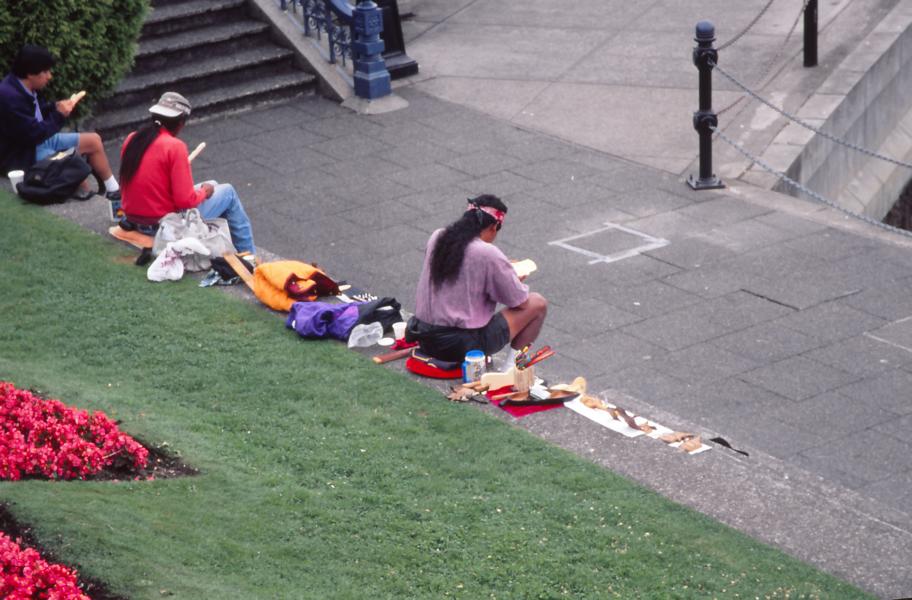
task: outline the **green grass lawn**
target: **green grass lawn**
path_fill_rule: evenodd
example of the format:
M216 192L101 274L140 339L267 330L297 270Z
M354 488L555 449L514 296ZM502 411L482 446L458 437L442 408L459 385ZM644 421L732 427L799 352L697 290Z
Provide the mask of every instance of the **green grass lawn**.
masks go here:
M0 192L0 377L22 388L34 388L79 408L102 409L147 443L164 444L202 472L200 476L141 482L20 482L0 484L0 497L59 558L129 598L412 598L775 597L863 597L857 589L469 406L449 403L441 395L334 342L307 342L295 336L275 314L190 281L150 284L128 250Z

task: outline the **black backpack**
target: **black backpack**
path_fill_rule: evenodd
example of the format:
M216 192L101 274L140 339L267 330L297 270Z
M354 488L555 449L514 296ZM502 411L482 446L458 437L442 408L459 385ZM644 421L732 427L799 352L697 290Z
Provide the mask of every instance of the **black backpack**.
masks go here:
M17 189L19 196L30 202L42 205L61 203L74 194L79 186L91 173L91 168L81 156L75 154L71 154L58 158L53 157L41 160L36 163L26 171L22 182L18 184Z
M358 308L358 324L378 322L382 325L385 332L391 331L393 323L402 321L401 309L401 305L394 297L383 297L371 301L357 304Z

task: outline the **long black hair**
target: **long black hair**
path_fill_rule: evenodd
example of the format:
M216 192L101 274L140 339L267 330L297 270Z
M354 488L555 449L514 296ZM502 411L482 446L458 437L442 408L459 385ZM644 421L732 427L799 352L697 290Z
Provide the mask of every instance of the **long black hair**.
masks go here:
M153 114L152 121L138 130L126 145L121 162L119 176L121 183L128 183L138 171L145 152L158 136L162 127L175 135L183 125L186 119L185 115L169 118Z
M486 228L497 223L496 219L491 215L479 209L470 209L463 214L461 218L449 225L437 239L431 258L430 269L430 280L435 287L439 286L445 282L456 278L461 270L467 245L473 240ZM496 195L484 194L468 200L470 204L494 208L506 214L508 208Z

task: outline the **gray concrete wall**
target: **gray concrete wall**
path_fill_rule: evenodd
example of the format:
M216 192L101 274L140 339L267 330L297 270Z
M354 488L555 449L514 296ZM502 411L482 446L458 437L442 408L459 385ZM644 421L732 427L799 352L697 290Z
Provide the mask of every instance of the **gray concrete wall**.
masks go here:
M906 131L912 123L912 30L904 20L901 30L897 31L899 22L887 18L883 27L875 30L855 52L834 72L813 100L822 105L835 106L820 126L821 130L853 144L885 154L901 161L912 154L912 137ZM827 198L833 199L846 208L879 219L887 213L912 174L911 170L869 156L815 134L803 148L786 172L791 177ZM781 182L773 189L795 195L796 191Z

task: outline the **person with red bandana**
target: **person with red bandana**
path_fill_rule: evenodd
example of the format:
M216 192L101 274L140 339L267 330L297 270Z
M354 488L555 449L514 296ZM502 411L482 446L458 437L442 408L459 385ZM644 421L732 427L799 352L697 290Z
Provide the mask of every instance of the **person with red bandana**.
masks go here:
M407 325L406 341L419 341L423 353L444 361L462 361L468 350L480 350L490 357L509 343L514 353L536 341L546 316L548 301L521 281L508 258L493 244L504 223L507 207L498 196L484 194L471 199L462 217L444 229L438 229L430 236L416 294L416 312ZM503 309L497 311L497 305L503 305Z

